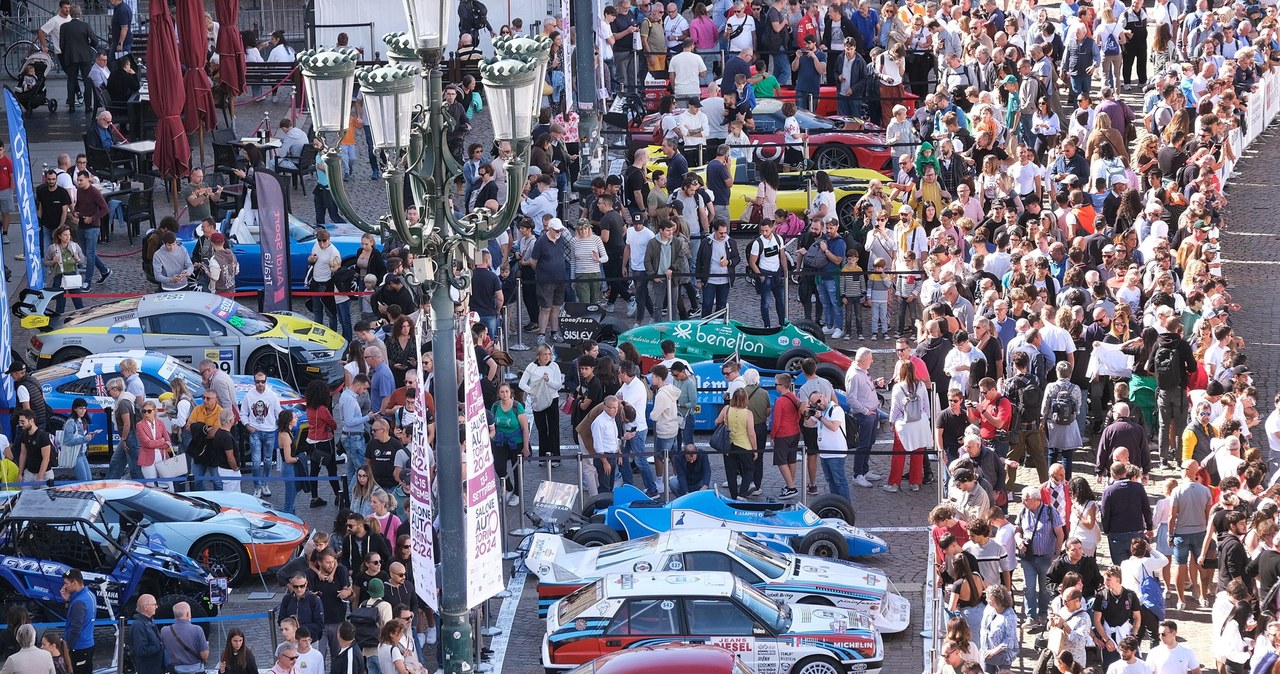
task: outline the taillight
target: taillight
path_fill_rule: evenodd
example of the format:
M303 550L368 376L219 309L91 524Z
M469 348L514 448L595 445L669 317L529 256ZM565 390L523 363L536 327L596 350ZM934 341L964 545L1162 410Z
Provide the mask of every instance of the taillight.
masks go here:
M33 336L30 341L32 348L37 352L41 351L43 347L43 343L41 339Z

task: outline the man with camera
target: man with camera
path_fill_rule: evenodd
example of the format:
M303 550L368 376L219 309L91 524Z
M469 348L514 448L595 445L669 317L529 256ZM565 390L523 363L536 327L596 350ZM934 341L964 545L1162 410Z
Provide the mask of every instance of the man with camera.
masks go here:
M983 445L991 448L1000 459L1007 459L1009 451L1009 434L1013 413L1012 403L997 390L995 379L988 377L979 381L980 399L976 404L966 403L970 423L979 424L979 433Z
M847 499L851 497L845 471L847 444L845 432L845 412L836 402L834 396L826 396L819 392L813 392L808 399L808 407L802 411L802 419L816 419L818 423L818 438L819 458L831 493L840 495Z

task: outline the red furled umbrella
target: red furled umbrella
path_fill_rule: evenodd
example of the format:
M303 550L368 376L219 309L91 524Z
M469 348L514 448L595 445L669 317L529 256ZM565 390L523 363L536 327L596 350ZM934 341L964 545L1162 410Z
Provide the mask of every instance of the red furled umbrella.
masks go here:
M207 43L202 0L178 0L177 11L179 32L181 36L180 53L182 63L187 69L183 77L186 101L183 116L185 130L189 134L201 130L213 128L217 124L216 109L211 90L211 82L205 71Z
M151 105L157 117L155 134L156 144L153 161L161 177L171 179L188 176L190 171L191 150L181 119L185 96L179 62L175 31L166 2L150 2L150 32L147 51L148 83Z
M215 0L216 17L220 25L217 40L217 50L219 57L219 71L222 84L228 89L232 97L240 95L244 91L246 84L246 69L243 42L240 35L237 31L239 7L239 0Z

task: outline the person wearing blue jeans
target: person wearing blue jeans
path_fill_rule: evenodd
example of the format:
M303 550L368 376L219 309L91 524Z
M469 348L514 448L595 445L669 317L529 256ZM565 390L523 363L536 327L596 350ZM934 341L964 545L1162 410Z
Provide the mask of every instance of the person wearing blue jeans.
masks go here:
M633 461L638 468L647 495L652 496L658 495L659 491L653 467L649 464L648 457L639 455L645 451L645 442L647 435L647 429L637 428L633 437L625 443L621 465L621 478L628 485L632 484L634 474L631 465ZM674 443L674 438L668 442Z
M1015 532L1018 555L1024 576L1024 595L1025 617L1034 624L1044 626L1049 609L1050 591L1046 577L1049 568L1064 540L1063 521L1060 514L1052 507L1043 503L1039 486L1027 486L1022 491L1023 511L1018 514Z
M846 472L847 442L845 431L845 412L834 399L828 401L821 391L810 392L809 401L811 408L820 408L825 410L818 419L818 456L831 493L851 498Z
M774 236L775 226L770 218L760 224L760 236L747 246L747 267L756 277L756 285L760 300L760 311L764 327L770 327L769 299L772 294L780 324L784 320L786 301L784 294L784 277L789 272L786 257L783 253L784 241L779 237Z
M267 375L261 371L253 374L253 388L245 394L240 404L240 417L248 434L251 460L253 461L254 495L271 497L271 492L265 478L271 476L271 463L277 449L278 419L282 410L278 396L269 388Z
M82 289L87 290L91 287L93 274L96 268L100 275L98 283L105 282L112 272L97 254L97 247L100 231L100 227L82 227L77 230L78 241L86 259Z
M833 217L826 222L826 236L815 243L827 258L827 264L822 270L826 275L821 275L816 278L818 294L823 310L824 326L823 331L835 338L843 337L843 306L838 273L844 260L846 245L839 232L840 226L838 218Z
M251 458L253 462L254 491L257 495L269 497L271 493L266 480L271 475L271 462L276 450L276 439L277 435L274 430L268 431L252 430L249 434L249 442Z
M115 429L120 438L112 454L106 475L107 479L121 479L127 470L131 479L140 480L143 476L138 462L140 449L135 427L140 418L133 401L124 391L124 379L114 378L107 383L108 394L115 398L115 408L113 414Z

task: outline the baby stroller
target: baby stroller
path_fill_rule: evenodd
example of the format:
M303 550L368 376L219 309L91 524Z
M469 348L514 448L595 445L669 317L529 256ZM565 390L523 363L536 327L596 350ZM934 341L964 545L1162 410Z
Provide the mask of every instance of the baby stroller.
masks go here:
M48 53L41 51L35 51L26 58L22 65L18 88L13 90L15 98L26 112L31 112L42 106L47 106L51 113L56 112L58 104L56 99L49 98L46 94L46 74L53 66L53 59ZM33 69L34 74L28 72L29 67Z

